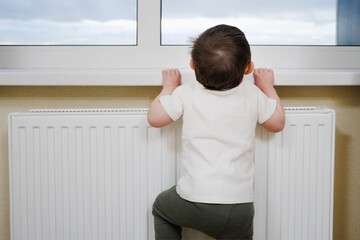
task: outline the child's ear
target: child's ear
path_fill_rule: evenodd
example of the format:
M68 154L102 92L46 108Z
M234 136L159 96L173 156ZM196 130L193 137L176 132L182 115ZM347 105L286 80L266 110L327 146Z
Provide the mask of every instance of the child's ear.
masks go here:
M191 57L190 62L190 66L195 72L195 67L193 59Z
M251 61L246 68L244 74L247 75L251 73L252 73L252 72L254 69L254 65L253 61Z

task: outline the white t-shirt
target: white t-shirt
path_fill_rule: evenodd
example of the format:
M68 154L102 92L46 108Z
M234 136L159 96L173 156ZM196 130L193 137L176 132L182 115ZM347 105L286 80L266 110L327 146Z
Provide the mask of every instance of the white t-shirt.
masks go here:
M243 80L238 87L225 91L206 90L201 84L195 81L191 84L178 86L171 95L161 96L160 101L165 110L174 122L183 115L182 152L182 175L177 184L177 193L184 199L194 202L228 204L254 202L253 183L254 165L253 156L255 137L255 130L257 123L261 124L270 118L276 108L276 100L268 98L261 90L248 80Z

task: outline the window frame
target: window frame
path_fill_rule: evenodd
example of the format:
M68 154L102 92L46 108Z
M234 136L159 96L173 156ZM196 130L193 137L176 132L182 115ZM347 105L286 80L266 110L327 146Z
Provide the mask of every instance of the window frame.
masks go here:
M0 46L0 85L105 85L132 86L142 85L146 86L161 85L161 70L168 68L179 68L182 73L184 82L194 79L194 75L189 66L190 54L190 46L161 46L161 0L138 0L137 45L133 46ZM274 69L276 76L275 85L360 85L360 46L251 46L253 60L257 67L269 67Z

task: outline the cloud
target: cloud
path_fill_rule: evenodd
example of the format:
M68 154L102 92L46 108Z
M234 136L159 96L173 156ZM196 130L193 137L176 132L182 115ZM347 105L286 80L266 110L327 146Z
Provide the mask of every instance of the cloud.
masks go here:
M236 26L243 30L251 44L278 45L336 45L336 0L275 0L271 1L263 0L254 0L250 1L240 0L210 0L206 1L202 0L195 1L191 0L173 1L167 0L163 0L162 39L162 44L178 45L189 44L191 38L195 37L208 28L220 24L227 24Z
M222 23L238 26L245 32L251 44L308 44L312 45L335 44L336 26L336 0L250 0L186 0L178 1L162 0L162 18L162 42L169 44L184 44L189 43L189 38L194 37L209 27ZM33 0L2 0L0 4L0 44L102 44L134 44L136 40L136 0L107 0L100 2L96 0L69 0L55 1Z
M282 15L277 18L265 19L252 16L225 18L202 18L180 19L169 19L163 20L162 29L162 44L167 45L179 45L190 44L190 40L205 30L213 26L220 24L227 24L239 27L245 34L250 44L269 45L336 45L336 21L329 19L320 23L305 19L299 15L296 15L292 18L288 18L285 22Z
M60 22L45 20L33 20L29 21L19 20L0 20L0 44L15 45L99 45L136 45L136 29L137 25L135 21L127 20L115 20L104 22L89 20L84 20L77 22Z
M337 0L271 0L273 1L265 0L195 0L183 0L179 1L163 0L162 11L164 17L168 19L193 18L197 17L208 18L217 18L236 17L246 15L250 15L265 18L271 18L276 17L279 13L290 12L306 12L322 10L331 10L336 12L336 6Z
M24 1L22 0L2 0L0 3L0 19L26 20L39 19L44 19L54 21L65 22L80 21L84 19L90 19L98 21L104 21L124 19L127 20L136 20L137 8L136 10L137 0L107 0L103 1L93 0L67 0L55 1L33 0Z

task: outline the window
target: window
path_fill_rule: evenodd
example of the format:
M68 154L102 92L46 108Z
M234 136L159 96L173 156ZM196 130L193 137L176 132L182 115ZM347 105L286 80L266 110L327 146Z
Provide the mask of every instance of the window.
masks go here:
M0 3L0 44L3 45L136 45L137 17L137 0L105 0L100 2L95 0L67 0L57 1L35 0L2 0Z
M270 0L254 0L250 1L234 0L186 0L180 1L162 0L162 45L184 45L189 44L189 40L210 27L222 23L239 27L245 34L248 40L251 45L360 45L359 12L360 4L358 0Z
M93 0L65 0L58 3L44 0L2 0L0 10L0 42L5 42L10 45L0 45L0 85L161 85L161 70L165 68L178 68L182 71L184 80L194 78L193 71L189 68L190 50L189 46L180 46L172 43L168 45L161 45L162 41L166 40L164 29L161 25L161 14L168 10L161 4L171 0L106 0L100 3ZM275 69L278 77L276 84L291 85L310 85L328 83L328 77L336 84L344 82L349 85L356 83L360 84L360 47L354 46L321 46L307 45L303 46L285 45L251 45L252 57L256 66L269 67ZM359 33L358 22L360 14L358 0L337 0L342 2L347 1L342 10L338 6L337 21L333 33L339 34L338 25L346 26L346 36L351 36L345 41L358 41ZM53 31L52 39L45 40L44 36L40 36L39 31L44 29L29 29L25 31L31 32L30 36L18 41L8 39L13 36L18 37L20 33L13 33L26 23L30 24L31 19L35 19L55 23L61 22L68 23L67 41L61 38L60 30ZM120 31L120 24L113 29L106 29L106 25L112 22L125 21L133 22L131 37L117 35ZM88 21L104 25L95 29L92 34L86 35L82 25L75 29L76 25ZM32 7L37 2L57 8L50 14ZM185 15L194 16L194 12L183 12L172 10L173 15L165 18L179 18ZM186 41L194 34L198 34L197 30L189 36L185 35L178 38ZM57 12L65 13L73 16L62 19ZM91 14L85 14L87 5L94 10ZM181 26L175 26L173 32L183 32ZM32 10L37 17L24 17ZM16 8L19 13L10 12L16 4L22 7ZM184 3L183 8L189 1L173 1L170 2ZM123 8L123 3L129 4L130 8ZM347 21L340 21L342 13ZM193 11L198 7L193 0ZM19 22L15 23L15 15L20 18ZM60 7L68 5L73 7L66 9ZM236 0L240 2L256 2L255 1ZM220 23L215 18L213 25ZM111 6L103 3L107 1L111 2ZM231 0L217 0L221 2L228 2ZM333 2L336 0L328 0L325 2ZM22 45L14 45L15 41ZM49 45L39 45L45 42ZM70 34L71 29L75 30ZM288 1L283 0L284 4Z

